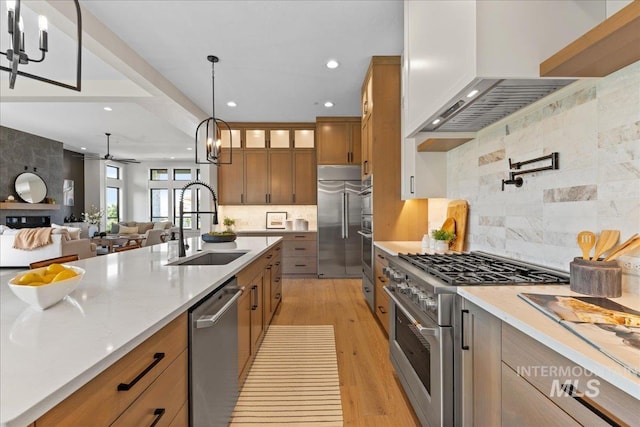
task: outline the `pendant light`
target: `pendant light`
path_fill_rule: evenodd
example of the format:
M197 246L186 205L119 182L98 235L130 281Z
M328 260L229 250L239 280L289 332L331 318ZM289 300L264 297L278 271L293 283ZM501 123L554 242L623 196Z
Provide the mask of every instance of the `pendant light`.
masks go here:
M219 57L210 55L206 58L212 65L212 116L200 122L196 130L195 141L195 160L196 164L209 164L220 165L232 163L232 151L231 130L229 124L223 120L215 117L215 63L219 62ZM224 151L228 151L228 155L223 161L222 131L227 131L229 136L229 143L228 147L224 147ZM200 159L198 155L199 151L204 151L204 160Z

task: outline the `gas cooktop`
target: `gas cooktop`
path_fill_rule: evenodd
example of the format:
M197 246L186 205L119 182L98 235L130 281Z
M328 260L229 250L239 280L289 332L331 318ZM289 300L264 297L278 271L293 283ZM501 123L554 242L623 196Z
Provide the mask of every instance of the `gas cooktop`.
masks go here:
M441 279L448 284L453 286L468 285L512 285L537 283L542 284L569 284L569 276L531 264L507 259L479 252L471 252L469 253L443 254L399 254L399 258L403 259L418 268Z

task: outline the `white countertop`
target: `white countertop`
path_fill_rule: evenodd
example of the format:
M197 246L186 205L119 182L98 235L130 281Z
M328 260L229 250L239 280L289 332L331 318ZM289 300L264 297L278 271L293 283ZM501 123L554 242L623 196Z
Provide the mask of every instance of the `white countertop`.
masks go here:
M554 285L540 286L490 286L478 287L472 286L458 287L458 294L568 359L585 368L634 397L640 400L640 378L627 370L579 337L517 296L522 292L543 294L585 296L571 291L568 286ZM629 294L611 300L636 310L640 310L640 296Z
M215 289L262 254L282 237L270 236L266 237L240 237L233 243L205 244L199 237L190 239L191 249L187 251L187 256L196 254L200 250L249 250L247 254L224 266L167 266L167 243L78 261L72 263L85 269L86 273L78 287L61 302L43 311L32 308L17 298L6 284L13 275L1 275L0 297L0 425L8 427L27 425L56 405Z
M393 256L397 256L399 252L400 253L434 253L430 250L424 251L421 245L421 241L374 241L374 246L379 248L384 251Z

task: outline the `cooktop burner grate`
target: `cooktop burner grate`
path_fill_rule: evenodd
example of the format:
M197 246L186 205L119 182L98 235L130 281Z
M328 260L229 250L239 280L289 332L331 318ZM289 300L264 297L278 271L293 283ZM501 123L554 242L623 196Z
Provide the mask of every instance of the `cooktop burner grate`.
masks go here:
M473 252L461 254L399 254L399 257L428 273L436 276L451 285L477 285L496 284L509 285L539 283L547 284L552 283L569 283L568 277L549 271L544 270L536 266L503 259Z

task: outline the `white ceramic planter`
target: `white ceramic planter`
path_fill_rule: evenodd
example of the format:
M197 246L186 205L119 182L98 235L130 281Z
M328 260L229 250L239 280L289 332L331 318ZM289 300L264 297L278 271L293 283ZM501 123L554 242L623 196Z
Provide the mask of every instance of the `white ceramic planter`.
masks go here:
M435 241L434 250L438 253L442 253L446 252L449 248L449 242L447 241L441 240L437 240Z

